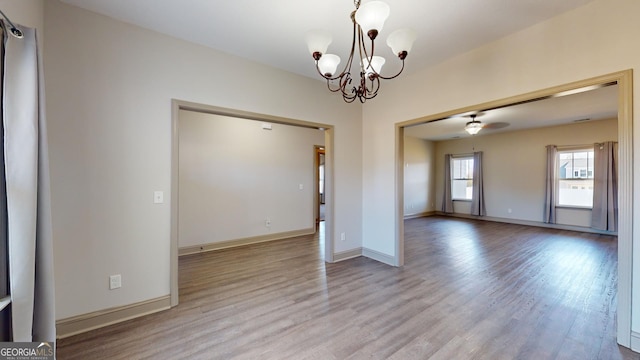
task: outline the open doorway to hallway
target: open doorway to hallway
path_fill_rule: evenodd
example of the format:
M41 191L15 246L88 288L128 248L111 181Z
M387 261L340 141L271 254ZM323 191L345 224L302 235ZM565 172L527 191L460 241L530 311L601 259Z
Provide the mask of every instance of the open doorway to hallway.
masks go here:
M332 198L332 162L333 126L174 100L173 105L171 220L171 306L178 305L178 256L269 241L322 233L322 255L326 262L333 262L333 248L331 238L333 214L330 206L324 216L326 232L316 226L319 185L316 181L314 161L309 152L316 145L323 147L324 154L323 201L330 205Z

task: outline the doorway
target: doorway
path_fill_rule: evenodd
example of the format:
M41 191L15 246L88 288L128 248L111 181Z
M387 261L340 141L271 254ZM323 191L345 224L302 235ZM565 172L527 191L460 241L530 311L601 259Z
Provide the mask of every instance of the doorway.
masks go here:
M325 156L324 165L326 174L324 184L324 196L327 204L331 204L333 197L332 177L333 169L333 159L332 155L334 131L332 125L317 123L250 112L182 101L173 99L172 104L172 144L171 177L171 212L170 265L170 289L171 307L177 306L179 301L178 287L178 258L179 234L178 230L179 216L179 166L180 162L179 151L179 124L181 111L194 112L244 120L255 120L261 122L318 130L324 132L324 146ZM333 234L333 212L329 208L325 216L325 224L326 230L323 234L324 239L323 254L325 262L333 262L333 240L331 234ZM296 191L309 189L309 185L295 183ZM313 228L313 217L309 214L307 218L309 222L309 226ZM272 225L268 220L264 226Z
M551 97L582 89L598 87L609 84L618 84L618 106L619 180L618 245L617 332L618 343L626 347L631 347L632 336L631 327L632 250L633 228L632 208L633 190L633 165L632 70L627 70L594 78L576 82L496 101L466 107L443 113L412 120L396 124L396 178L398 179L396 189L396 265L401 267L404 263L404 226L403 222L404 194L403 186L404 172L404 139L405 127L447 119L461 114L470 113L505 107Z

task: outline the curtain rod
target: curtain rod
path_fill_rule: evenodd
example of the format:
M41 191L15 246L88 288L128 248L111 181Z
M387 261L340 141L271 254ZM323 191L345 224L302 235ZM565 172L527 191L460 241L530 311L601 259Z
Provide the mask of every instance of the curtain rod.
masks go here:
M0 13L4 19L8 22L11 27L10 32L14 37L19 38L23 38L23 32L15 26L11 20L0 10Z

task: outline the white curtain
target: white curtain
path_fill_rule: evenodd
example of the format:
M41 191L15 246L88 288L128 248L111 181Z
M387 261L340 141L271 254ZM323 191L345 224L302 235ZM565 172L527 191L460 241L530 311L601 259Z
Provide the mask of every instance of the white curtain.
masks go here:
M616 142L606 142L601 144L595 144L594 149L594 186L593 197L592 220L592 228L608 231L617 231L618 195L617 170L618 147Z
M451 185L451 154L446 154L445 157L444 171L445 177L444 189L443 200L441 210L444 213L453 213L454 209L453 210L453 205Z
M486 215L486 211L484 195L483 184L483 175L482 152L474 152L473 157L474 160L473 167L472 200L471 205L471 215L482 216Z
M543 221L546 223L556 223L556 207L555 209L557 193L555 186L557 167L557 146L553 145L549 145L545 147L547 152L546 171L545 193L544 212L544 216Z
M4 170L6 177L7 225L9 256L9 275L11 302L11 330L13 341L55 341L55 326L53 272L53 261L48 158L44 112L44 93L35 30L20 26L25 38L18 39L4 31L2 118L4 130Z

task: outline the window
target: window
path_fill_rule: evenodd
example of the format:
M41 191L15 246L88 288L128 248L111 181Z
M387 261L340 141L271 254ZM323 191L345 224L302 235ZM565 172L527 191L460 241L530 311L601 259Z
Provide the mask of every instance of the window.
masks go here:
M578 149L580 150L558 151L558 178L557 187L558 191L557 206L580 207L584 207L591 208L593 203L593 189L594 181L593 177L594 153L592 149Z
M452 186L451 187L453 200L472 200L473 178L473 168L474 162L473 157L459 157L451 159Z

